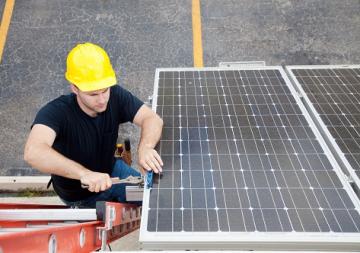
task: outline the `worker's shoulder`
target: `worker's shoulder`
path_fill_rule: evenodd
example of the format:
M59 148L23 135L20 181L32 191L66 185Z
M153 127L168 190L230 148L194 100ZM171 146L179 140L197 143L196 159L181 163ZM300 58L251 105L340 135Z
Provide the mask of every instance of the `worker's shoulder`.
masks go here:
M119 85L115 85L110 87L111 95L114 95L114 93L116 94L124 91L124 88Z
M126 88L119 85L115 85L110 88L111 91L110 96L110 100L115 100L115 101L120 99L121 100L126 100L131 98L135 96L128 90Z
M44 104L44 108L51 108L64 109L71 108L74 106L75 102L75 95L73 94L69 94L67 95L62 95L52 100L45 105Z
M111 86L110 89L112 93L119 94L126 94L130 92L124 87L118 84L117 85Z

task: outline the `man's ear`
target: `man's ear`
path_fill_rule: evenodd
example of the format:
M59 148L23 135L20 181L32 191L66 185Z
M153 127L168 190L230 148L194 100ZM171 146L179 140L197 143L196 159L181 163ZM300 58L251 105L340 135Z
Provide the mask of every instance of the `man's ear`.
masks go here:
M78 95L78 91L79 91L77 87L75 85L71 84L70 83L71 91L77 95Z

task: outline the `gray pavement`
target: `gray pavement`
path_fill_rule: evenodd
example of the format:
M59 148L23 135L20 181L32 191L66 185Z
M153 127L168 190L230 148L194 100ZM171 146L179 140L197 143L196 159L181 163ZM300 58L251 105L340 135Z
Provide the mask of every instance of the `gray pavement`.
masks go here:
M130 0L120 1L115 0L101 1L95 0L81 1L61 0L55 1L30 0L16 2L0 69L0 176L11 175L34 175L39 174L23 162L23 146L36 112L44 104L62 94L70 92L64 77L65 61L68 51L79 42L90 41L102 45L109 53L118 77L119 83L144 100L152 95L155 69L161 67L192 67L192 45L191 0L159 0L137 1ZM216 66L222 61L265 60L268 65L291 64L360 64L360 4L358 0L253 0L231 1L206 0L201 2L204 57L204 66ZM120 128L119 141L123 141L125 137L130 137L135 151L139 133L138 128L126 124Z
M359 17L360 9L360 2L355 0L306 0L302 1L292 0L262 0L230 1L210 1L201 1L204 54L204 61L206 66L215 66L221 61L230 61L263 60L269 65L280 65L285 64L289 65L330 64L360 64L360 21Z

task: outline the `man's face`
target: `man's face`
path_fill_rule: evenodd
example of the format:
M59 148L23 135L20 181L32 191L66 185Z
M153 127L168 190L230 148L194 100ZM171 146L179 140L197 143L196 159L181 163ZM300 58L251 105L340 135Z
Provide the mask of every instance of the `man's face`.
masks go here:
M84 112L91 116L96 116L98 112L99 113L103 112L106 110L110 95L110 88L101 89L99 90L86 92L79 90L76 86L72 85L72 90L77 96L77 100L79 104L79 105Z

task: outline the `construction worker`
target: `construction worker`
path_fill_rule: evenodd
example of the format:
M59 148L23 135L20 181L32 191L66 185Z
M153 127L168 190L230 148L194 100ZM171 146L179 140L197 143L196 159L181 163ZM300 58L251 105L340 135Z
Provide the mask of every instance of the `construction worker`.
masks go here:
M114 201L125 202L125 184L112 185L111 177L126 178L131 175L140 176L139 172L130 167L121 160L115 160L114 155L118 134L119 124L126 122L133 122L141 128L141 137L138 147L138 165L148 171L161 172L163 163L161 158L154 148L159 140L162 130L163 122L161 118L130 92L119 86L108 55L100 46L90 43L76 45L70 52L67 57L65 78L69 81L72 93L61 96L50 102L40 109L36 116L26 143L24 153L24 160L41 172L50 174L54 189L64 203L70 206L82 208L94 208L97 201ZM81 184L88 185L87 189L82 188Z

